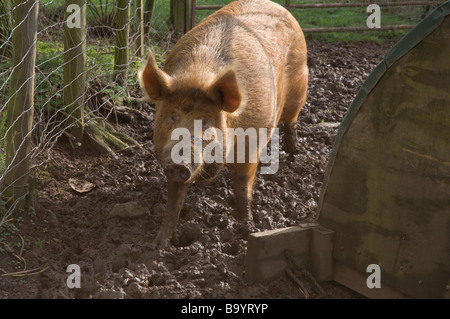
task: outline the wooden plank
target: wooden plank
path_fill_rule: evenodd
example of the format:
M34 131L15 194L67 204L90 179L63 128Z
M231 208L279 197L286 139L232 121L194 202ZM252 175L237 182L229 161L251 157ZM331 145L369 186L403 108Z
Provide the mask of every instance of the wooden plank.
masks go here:
M319 8L341 8L358 7L365 8L371 3L320 3L318 4L290 4L290 8L302 9ZM433 5L437 5L445 3L445 1L399 1L397 2L381 2L376 4L382 7L390 7L411 6L420 6Z
M289 251L293 257L297 264L308 266L309 262L309 253L312 234L311 229L316 226L305 224L302 226L296 226L256 233L250 234L248 239L245 266L245 278L248 283L265 282L279 278L285 275L286 264L285 252Z
M360 27L334 27L312 28L307 28L303 29L304 34L305 33L313 33L336 32L345 32L368 31L374 31L397 30L404 30L411 29L415 26L411 25L390 25L386 26L381 26L380 28L376 28Z
M312 274L317 281L328 281L333 280L333 255L332 255L335 236L335 232L324 227L319 225L319 226L312 228L312 240L310 244L310 254L309 259L310 270Z
M359 7L363 8L367 7L370 3L329 3L307 4L291 4L290 2L286 1L285 7L289 8L300 9L325 8L340 8ZM393 2L377 3L380 7L391 7L412 6L416 6L437 5L445 3L445 1L401 1L397 2ZM223 7L222 5L200 5L195 7L196 10L215 10L219 9Z
M375 28L371 29L366 27L340 27L318 28L309 28L303 29L303 32L308 33L342 32L372 31L395 30L406 30L415 27L411 25L390 25L388 26L383 26L380 28ZM286 0L284 5L288 10L295 9L340 8L359 7L364 8L368 6L368 3L330 3L308 4L291 4L289 0ZM393 7L412 6L439 5L445 3L445 1L401 1L397 2L377 3L381 7ZM223 5L197 5L195 0L191 0L191 18L190 29L192 29L195 25L196 10L218 10L224 7Z
M343 263L335 260L334 265L334 281L335 281L365 296L369 298L378 299L406 299L410 298L399 291L383 283L380 288L368 288L366 282L368 277L371 273L362 273L351 268L347 266Z

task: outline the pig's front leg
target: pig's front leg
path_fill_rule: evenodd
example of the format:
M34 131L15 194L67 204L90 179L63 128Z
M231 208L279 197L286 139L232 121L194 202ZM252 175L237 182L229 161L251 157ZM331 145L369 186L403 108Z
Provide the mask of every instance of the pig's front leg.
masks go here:
M288 153L294 155L294 154L298 154L300 153L300 149L298 145L298 139L296 130L297 124L297 122L293 122L295 123L285 124L284 127L283 146L283 150Z
M160 228L154 242L158 247L162 248L166 247L174 232L178 223L179 215L185 199L186 197L189 184L181 182L175 182L168 180L167 183L167 191L168 191L166 208Z
M234 164L234 194L236 206L236 218L240 220L252 220L252 215L251 206L253 187L254 180L258 163L245 163L241 164Z

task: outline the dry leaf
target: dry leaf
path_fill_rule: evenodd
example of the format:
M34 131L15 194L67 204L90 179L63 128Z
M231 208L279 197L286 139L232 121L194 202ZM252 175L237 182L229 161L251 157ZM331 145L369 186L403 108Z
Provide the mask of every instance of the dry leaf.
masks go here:
M87 181L80 180L73 178L69 178L69 184L73 190L79 193L86 193L92 190L95 186L94 184Z

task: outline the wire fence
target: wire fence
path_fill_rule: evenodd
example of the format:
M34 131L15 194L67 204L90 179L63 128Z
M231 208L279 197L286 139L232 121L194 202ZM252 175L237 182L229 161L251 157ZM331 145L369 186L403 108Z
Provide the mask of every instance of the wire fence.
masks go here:
M426 1L412 0L414 1L388 0L369 1L353 0L274 0L278 3L286 7L297 19L300 22L304 32L308 34L320 32L346 32L381 31L390 30L409 29L413 27L438 5L446 1L436 1L430 0ZM223 6L231 2L227 0L190 0L190 12L188 15L190 20L188 29L192 28L206 16L217 10ZM368 28L366 21L369 14L366 8L371 4L377 4L381 9L381 17L382 25L378 28Z
M50 151L63 135L75 148L85 142L86 127L99 129L99 122L105 119L112 119L118 107L128 103L134 98L130 93L139 91L137 73L145 54L145 45L154 34L161 31L170 34L169 27L154 29L149 18L148 25L144 25L144 13L151 14L156 4L143 11L145 1L133 0L40 0L1 0L0 5L0 226L10 219L13 211L26 209L29 205L31 189L29 174L33 169L46 163L51 157ZM110 151L125 146L131 142L125 136L111 145L106 138L98 142ZM114 130L114 124L105 122L107 130ZM161 18L157 12L152 17L161 24ZM166 44L160 41L159 46L165 48Z
M98 124L106 119L113 119L120 106L131 105L136 96L129 93L139 91L137 74L148 46L153 46L158 60L162 61L165 54L182 33L211 13L231 1L144 0L0 0L0 226L12 218L13 211L28 209L31 198L32 180L29 173L49 160L56 142L63 136L75 148L86 142L86 132L101 129L114 130L113 121ZM305 29L325 27L352 27L356 19L365 21L367 14L364 7L348 5L357 1L339 1L340 7L332 6L332 1L283 1L276 1L287 6ZM436 1L430 1L420 6L408 7L386 6L382 13L382 21L414 25L436 5ZM109 152L134 142L124 136L113 143L108 140L107 131L98 144ZM299 8L294 6L315 4L323 7ZM215 6L205 9L200 6Z

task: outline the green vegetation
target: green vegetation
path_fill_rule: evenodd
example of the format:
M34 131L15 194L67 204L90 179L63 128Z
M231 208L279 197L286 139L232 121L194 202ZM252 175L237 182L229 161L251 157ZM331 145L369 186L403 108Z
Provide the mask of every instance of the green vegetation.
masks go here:
M11 10L11 0L2 0L0 3L0 56L9 55L11 50L11 46L8 42L8 38L12 30L12 21L11 14L6 13Z
M343 8L311 8L299 9L293 8L290 10L293 15L299 22L303 29L313 28L338 27L366 27L366 20L370 13L366 13L366 7L345 7ZM344 41L373 41L380 43L386 40L399 39L408 31L403 30L381 31L367 30L369 31L351 32L340 32L312 33L306 34L311 38L319 40L331 42ZM395 7L391 8L381 7L381 26L406 24L409 25L416 25L431 9L419 6L413 6L409 7ZM230 0L205 0L201 1L197 1L197 5L223 5L232 1ZM215 11L211 10L198 10L196 14L196 23L198 23ZM291 0L290 4L306 4L317 3L316 1L308 0ZM331 0L326 0L319 3L334 3L339 1ZM273 0L280 4L285 4L285 0ZM362 2L357 0L350 1L351 2Z
M87 0L88 7L87 14L87 20L93 22L100 22L94 25L100 25L100 23L106 24L109 23L113 24L115 7L116 0ZM42 8L47 14L59 11L64 8L66 0L41 0L41 4Z
M36 111L40 112L44 110L51 113L54 110L63 108L62 91L63 67L63 44L59 42L50 42L38 41L37 57L36 66L37 70L36 75ZM113 51L110 45L106 40L100 39L93 39L87 46L87 71L90 78L103 79L107 81L111 80L114 67L114 56ZM140 64L136 63L131 65L132 72L136 72ZM135 84L137 80L129 83L131 85ZM1 119L0 121L0 130L1 128Z
M4 252L6 248L7 249L12 249L7 245L11 243L11 239L14 235L18 233L20 226L22 225L23 219L22 217L18 217L15 221L11 219L6 221L0 225L0 252ZM5 205L4 201L0 200L0 219L6 211ZM20 248L21 243L19 242L15 244Z
M4 137L6 133L6 120L7 116L6 111L1 110L5 104L7 93L7 86L3 84L7 79L9 72L1 72L9 67L9 59L2 58L5 56L9 56L11 49L11 43L8 39L12 29L12 20L10 14L4 14L10 11L11 2L2 0L0 2L0 138L0 173L4 171L5 160L4 149ZM2 208L2 202L0 202L0 217L2 216L1 212Z

